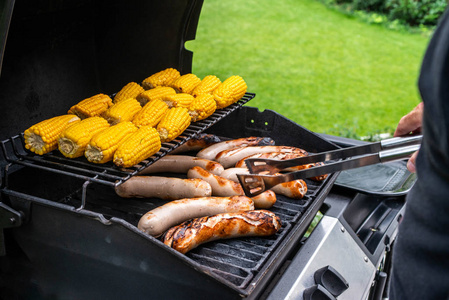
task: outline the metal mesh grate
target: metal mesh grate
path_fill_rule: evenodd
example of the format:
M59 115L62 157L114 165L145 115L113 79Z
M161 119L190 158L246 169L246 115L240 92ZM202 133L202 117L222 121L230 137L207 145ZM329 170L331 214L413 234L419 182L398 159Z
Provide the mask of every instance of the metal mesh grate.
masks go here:
M57 150L44 155L40 156L25 150L24 146L23 135L17 135L1 142L1 146L4 154L5 160L9 163L22 165L76 177L90 182L94 182L111 186L116 186L122 183L170 152L186 142L197 134L201 133L255 97L254 93L246 93L242 99L235 103L225 108L216 110L211 116L204 120L193 123L178 137L174 140L167 143L163 143L159 152L149 158L130 168L123 169L115 166L111 162L99 165L88 162L84 157L73 159L69 159L61 155Z

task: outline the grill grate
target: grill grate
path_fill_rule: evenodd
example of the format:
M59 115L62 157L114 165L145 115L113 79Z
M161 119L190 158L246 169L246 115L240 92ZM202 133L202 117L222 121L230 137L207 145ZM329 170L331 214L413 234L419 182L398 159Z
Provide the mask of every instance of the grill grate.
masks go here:
M5 159L8 163L21 165L45 170L65 175L72 176L87 181L88 183L93 182L111 186L115 186L119 185L170 152L186 142L197 134L201 133L239 108L255 97L255 93L246 93L239 101L225 108L216 110L213 115L204 120L193 123L176 139L167 143L163 143L159 152L138 164L130 168L122 169L117 167L110 162L100 165L90 163L83 157L75 159L70 159L63 156L57 151L40 156L28 151L24 147L23 134L14 136L1 142L1 146L4 154Z

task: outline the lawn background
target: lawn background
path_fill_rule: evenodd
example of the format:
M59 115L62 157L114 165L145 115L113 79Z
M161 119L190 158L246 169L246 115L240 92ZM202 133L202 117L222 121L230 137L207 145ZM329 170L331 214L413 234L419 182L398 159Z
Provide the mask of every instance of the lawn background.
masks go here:
M195 40L186 43L186 48L194 52L192 72L201 78L212 73L223 80L232 75L241 75L248 83L248 91L256 93L256 97L246 105L261 109L272 109L303 126L316 132L355 137L364 136L376 133L392 131L401 117L420 102L416 84L421 61L430 36L388 29L382 26L369 24L327 8L322 3L312 0L244 0L205 0L203 6Z

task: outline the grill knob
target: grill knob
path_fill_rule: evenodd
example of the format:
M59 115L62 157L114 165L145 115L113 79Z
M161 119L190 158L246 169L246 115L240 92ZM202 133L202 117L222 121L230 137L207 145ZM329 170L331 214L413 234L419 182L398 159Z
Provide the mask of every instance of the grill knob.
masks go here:
M327 266L320 269L315 272L314 277L316 284L323 286L324 288L334 296L337 297L347 289L349 288L349 285L345 278L332 267L331 266Z

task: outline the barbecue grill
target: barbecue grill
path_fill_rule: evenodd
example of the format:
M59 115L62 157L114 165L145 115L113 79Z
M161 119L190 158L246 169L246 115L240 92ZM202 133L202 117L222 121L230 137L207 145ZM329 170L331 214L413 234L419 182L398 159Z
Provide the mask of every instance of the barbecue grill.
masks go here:
M279 196L272 210L282 219L282 228L273 236L229 239L207 243L185 254L181 254L136 228L139 218L148 211L165 203L160 199L122 199L115 194L114 188L197 135L204 132L231 139L252 136L272 137L277 144L300 147L312 153L330 150L362 142L315 134L272 110L261 111L246 104L256 96L249 92L235 104L217 111L207 119L193 124L178 138L162 145L160 152L131 168L120 169L110 164L94 165L83 159L66 159L56 151L42 156L35 155L23 148L23 130L41 120L65 113L74 102L100 92L112 95L128 82L141 80L151 74L168 67L177 68L183 75L192 71L192 53L184 48L184 42L194 39L202 4L200 0L166 1L87 1L9 1L3 2L1 19L2 55L0 86L1 131L0 258L0 297L7 299L90 299L97 298L124 299L222 298L275 299L381 299L387 280L391 248L404 207L406 192L393 192L386 183L382 192L357 189L337 181L341 174L331 174L322 182L307 180L308 192L301 201ZM412 185L413 180L404 170L404 164L397 162L390 165L397 183ZM309 236L305 234L319 211L323 217Z

